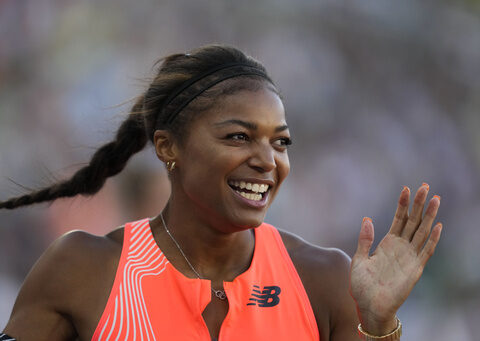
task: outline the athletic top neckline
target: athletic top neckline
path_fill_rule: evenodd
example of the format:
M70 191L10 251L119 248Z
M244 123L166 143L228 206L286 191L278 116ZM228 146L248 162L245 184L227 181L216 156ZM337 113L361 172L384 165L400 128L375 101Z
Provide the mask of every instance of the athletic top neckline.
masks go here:
M151 340L212 341L211 336L202 314L212 299L211 280L187 277L173 266L165 256L156 242L148 218L125 224L122 250L113 285L107 303L91 340ZM231 281L223 282L229 305L228 311L221 325L217 341L263 340L290 341L319 341L319 334L313 310L300 278L290 258L279 233L273 226L265 223L254 229L255 239L254 254L249 268Z
M257 247L257 228L262 225L255 228L252 228L254 233L254 246L253 255L249 267L243 272L238 275L231 281L223 281L223 283L233 283L243 276L247 274L253 267L254 262L256 261ZM210 279L194 277L196 278L189 277L184 274L179 270L169 261L167 256L165 256L168 262L170 268L180 276L183 276L187 280L194 280L194 281L198 280L203 281L211 286L211 281ZM148 218L148 228L150 236L154 240L157 247L159 251L163 253L160 248L160 247L155 239L152 228L150 223L152 218Z

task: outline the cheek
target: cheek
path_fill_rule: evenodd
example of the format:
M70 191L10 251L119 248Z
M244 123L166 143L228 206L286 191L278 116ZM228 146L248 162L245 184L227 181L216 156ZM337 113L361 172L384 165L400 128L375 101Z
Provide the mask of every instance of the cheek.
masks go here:
M200 195L197 193L213 193L219 190L226 182L225 180L230 172L235 168L236 162L231 152L218 148L209 148L205 146L191 146L188 153L185 154L183 163L184 167L181 180L186 192L195 191L195 196Z
M277 162L277 167L278 171L279 179L278 178L280 184L283 182L288 175L290 171L290 165L288 155L286 152L285 154L280 157Z

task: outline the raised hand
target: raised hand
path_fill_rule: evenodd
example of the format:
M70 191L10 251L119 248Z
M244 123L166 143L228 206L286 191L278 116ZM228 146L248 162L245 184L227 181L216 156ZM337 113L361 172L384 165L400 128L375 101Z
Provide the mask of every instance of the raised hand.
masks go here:
M369 255L370 249L374 239L374 231L373 224L370 218L364 218L359 236L358 247L351 264L350 283L350 292L356 303L359 316L363 329L374 335L383 335L395 329L396 325L395 315L398 309L406 299L420 277L427 262L432 255L439 240L443 224L437 223L430 234L430 232L440 204L440 196L435 196L429 201L424 217L422 215L429 187L425 182L417 191L410 214L408 213L410 194L408 187L404 187L400 195L396 212L390 230L379 244L373 254Z

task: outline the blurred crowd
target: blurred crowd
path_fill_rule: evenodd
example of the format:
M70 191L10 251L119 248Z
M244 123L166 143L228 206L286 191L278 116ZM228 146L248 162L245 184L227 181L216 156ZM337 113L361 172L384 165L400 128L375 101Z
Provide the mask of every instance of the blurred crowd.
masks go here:
M321 246L341 248L352 257L363 216L372 216L378 241L390 226L401 189L406 184L414 192L422 182L429 182L432 197L435 193L443 197L437 220L445 224L442 239L416 288L398 314L404 325L405 340L475 340L480 319L480 133L480 1L359 1L355 2L298 0L227 1L213 0L189 1L120 0L92 1L37 0L33 1L3 0L0 4L0 201L65 178L86 163L96 148L109 141L133 104L130 100L144 90L154 73L154 62L168 54L182 52L207 43L231 43L263 62L282 92L293 142L289 152L292 171L268 214L267 221ZM123 173L108 181L104 189L93 198L77 198L0 213L0 329L5 325L21 283L37 258L54 239L74 228L101 235L127 221L157 215L169 196L169 185L163 165L157 159L151 147L133 158Z

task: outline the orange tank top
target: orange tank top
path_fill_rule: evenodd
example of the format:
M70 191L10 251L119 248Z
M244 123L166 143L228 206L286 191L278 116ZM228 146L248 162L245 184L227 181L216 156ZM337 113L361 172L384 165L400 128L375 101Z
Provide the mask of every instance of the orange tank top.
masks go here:
M123 247L115 279L107 304L91 340L146 340L211 341L209 332L201 313L211 300L210 280L188 278L171 265L154 241L148 218L125 225ZM264 223L255 229L255 244L254 255L249 269L235 278L232 282L224 282L224 287L229 303L229 309L220 329L219 341L256 340L319 340L319 334L313 311L304 288L277 230L271 225Z

